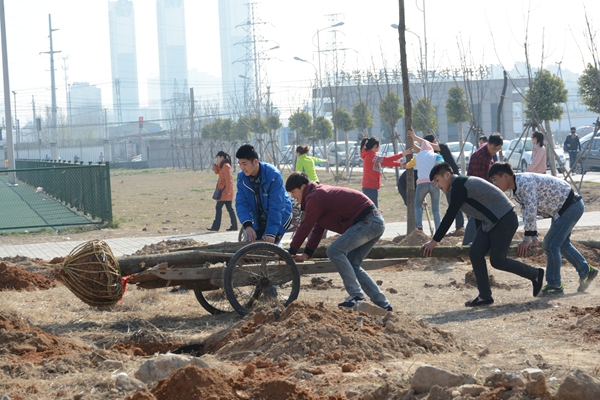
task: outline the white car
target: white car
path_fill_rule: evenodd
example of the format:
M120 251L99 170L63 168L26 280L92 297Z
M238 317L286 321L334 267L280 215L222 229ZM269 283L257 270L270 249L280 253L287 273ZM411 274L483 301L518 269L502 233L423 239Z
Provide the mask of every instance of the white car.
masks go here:
M523 140L515 139L511 141L508 149L503 154L506 161L512 165L515 170L524 171L531 162L533 144L530 137ZM563 150L562 150L561 146L555 145L555 151L561 162L564 166L566 162ZM556 160L556 168L561 172L560 164Z
M461 155L465 154L465 158L466 166L468 167L471 155L477 149L472 143L468 142L464 142L463 150L461 154L460 142L448 142L446 144L451 152L458 166L460 166L461 160Z

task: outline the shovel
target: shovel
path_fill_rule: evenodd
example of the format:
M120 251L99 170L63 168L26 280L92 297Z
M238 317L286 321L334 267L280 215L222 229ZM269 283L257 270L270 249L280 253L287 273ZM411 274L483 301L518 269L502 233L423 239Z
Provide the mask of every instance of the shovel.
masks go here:
M432 225L431 219L429 215L428 206L427 202L423 202L423 206L428 222L429 227L430 229L431 235L432 237L435 232Z

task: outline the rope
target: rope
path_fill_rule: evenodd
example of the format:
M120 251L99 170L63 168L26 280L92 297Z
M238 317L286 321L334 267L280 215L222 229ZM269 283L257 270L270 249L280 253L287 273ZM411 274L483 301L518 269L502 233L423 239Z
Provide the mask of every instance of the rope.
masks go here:
M120 268L117 260L107 244L102 241L94 240L82 244L73 249L67 257L57 274L57 279L64 283L67 288L81 300L88 305L96 307L108 307L117 303L123 296L123 287Z

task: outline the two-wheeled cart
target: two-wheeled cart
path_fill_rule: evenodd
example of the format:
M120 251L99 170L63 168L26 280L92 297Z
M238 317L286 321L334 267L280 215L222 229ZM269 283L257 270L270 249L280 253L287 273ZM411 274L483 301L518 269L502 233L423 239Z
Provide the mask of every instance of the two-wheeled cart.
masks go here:
M135 274L128 282L143 288L153 289L178 286L193 290L199 303L211 314L229 313L235 311L242 315L249 313L252 309L271 304L282 304L286 306L298 298L300 290L300 276L305 275L337 272L336 267L327 259L317 259L297 264L286 250L276 245L264 242L256 242L251 244L241 243L227 243L190 249L183 249L170 253L119 258L119 265L123 276ZM381 268L405 262L407 258L387 258L374 260L363 260L362 267L367 270Z

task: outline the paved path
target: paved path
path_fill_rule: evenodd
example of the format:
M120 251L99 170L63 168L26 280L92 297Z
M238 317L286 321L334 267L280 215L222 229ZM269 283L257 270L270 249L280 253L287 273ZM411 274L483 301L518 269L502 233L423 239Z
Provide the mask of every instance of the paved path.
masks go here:
M119 257L133 253L145 246L166 240L193 239L199 242L205 242L212 244L228 241L237 242L238 232L212 232L210 233L149 237L116 238L106 240L115 255ZM55 257L63 257L83 241L76 241L66 240L61 242L0 246L0 257L10 257L19 255L34 258L49 260ZM388 239L406 233L406 222L386 223L386 229L382 237ZM600 226L600 212L589 212L584 215L576 226ZM538 220L538 228L547 229L550 225L550 219ZM289 234L284 237L282 243L289 244L290 236ZM425 233L430 233L426 222L425 225ZM520 228L522 231L522 222Z

